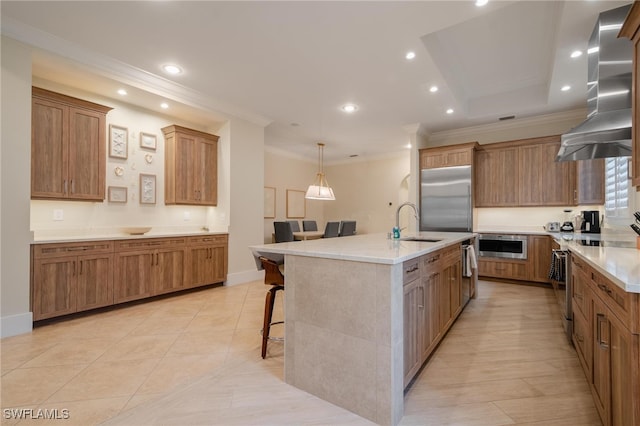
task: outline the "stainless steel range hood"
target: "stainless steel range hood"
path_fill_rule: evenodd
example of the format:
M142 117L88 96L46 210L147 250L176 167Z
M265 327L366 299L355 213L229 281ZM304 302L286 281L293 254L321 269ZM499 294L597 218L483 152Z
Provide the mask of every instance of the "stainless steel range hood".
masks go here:
M632 120L631 102L632 96L632 61L633 47L630 40L616 37L626 17L631 5L626 5L600 14L588 44L588 82L587 93L588 119L561 136L561 147L555 161L564 161L585 160L597 158L631 156Z

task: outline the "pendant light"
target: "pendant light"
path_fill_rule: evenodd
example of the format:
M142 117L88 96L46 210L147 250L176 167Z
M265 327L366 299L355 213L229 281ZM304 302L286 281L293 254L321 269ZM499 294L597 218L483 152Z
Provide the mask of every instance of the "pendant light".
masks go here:
M325 177L323 170L323 153L324 143L318 142L319 170L313 183L309 186L305 196L306 199L325 200L335 200L334 194Z

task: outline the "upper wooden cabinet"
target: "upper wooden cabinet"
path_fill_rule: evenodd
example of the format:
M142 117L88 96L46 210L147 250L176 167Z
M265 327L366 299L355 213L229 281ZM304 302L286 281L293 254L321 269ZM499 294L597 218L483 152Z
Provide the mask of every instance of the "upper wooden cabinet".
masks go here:
M420 168L424 169L455 166L466 165L472 165L474 158L474 150L479 144L476 142L457 145L422 149L420 151Z
M475 174L474 184L475 188L475 207L509 207L518 206L518 190L519 186L518 165L518 151L516 147L508 147L484 146L476 151Z
M604 159L597 159L576 161L576 188L574 194L574 205L585 205L590 204L599 205L603 205L605 200L604 187Z
M178 126L172 125L162 129L165 140L165 204L200 205L208 205L213 206L217 205L217 146L218 136Z
M96 201L104 201L106 160L106 115L112 108L96 104L39 88L32 87L32 134L31 157L31 199L54 199Z
M634 2L627 16L619 35L630 39L633 44L632 92L633 95L632 100L632 184L640 188L640 88L639 82L640 76L640 5L636 2Z
M475 167L475 207L559 206L564 206L584 204L604 204L604 163L602 159L573 162L556 162L555 158L560 147L560 136L552 136L483 145L476 150Z

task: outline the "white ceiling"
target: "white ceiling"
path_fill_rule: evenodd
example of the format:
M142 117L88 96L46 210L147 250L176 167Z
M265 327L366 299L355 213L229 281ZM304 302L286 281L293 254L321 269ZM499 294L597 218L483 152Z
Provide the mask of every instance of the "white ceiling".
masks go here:
M574 49L584 49L599 12L630 3L614 1L492 1L480 9L471 1L276 2L152 1L97 2L0 1L3 34L40 48L34 58L33 76L114 98L116 88L127 87L127 102L156 110L161 100L170 100L171 110L161 112L191 122L212 123L233 115L265 126L265 142L269 146L312 159L317 159L316 141L325 141L325 162L339 161L353 155L371 157L403 149L409 140L407 131L419 127L428 133L494 122L505 116L525 117L586 107L586 55L574 60L568 57ZM178 63L185 73L167 77L160 68L167 63ZM349 116L339 109L347 101L359 105L359 110ZM412 62L403 57L410 49L418 55ZM428 90L434 83L441 89L434 94ZM570 92L560 92L560 86L572 85ZM446 115L445 109L454 108L454 114Z

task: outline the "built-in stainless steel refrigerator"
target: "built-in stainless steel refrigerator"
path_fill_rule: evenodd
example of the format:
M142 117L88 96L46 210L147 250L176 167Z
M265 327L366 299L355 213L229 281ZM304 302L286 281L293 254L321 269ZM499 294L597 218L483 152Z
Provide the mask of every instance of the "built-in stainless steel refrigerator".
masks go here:
M431 169L425 169L421 171L420 231L472 232L473 227L472 176L471 166L456 166Z

